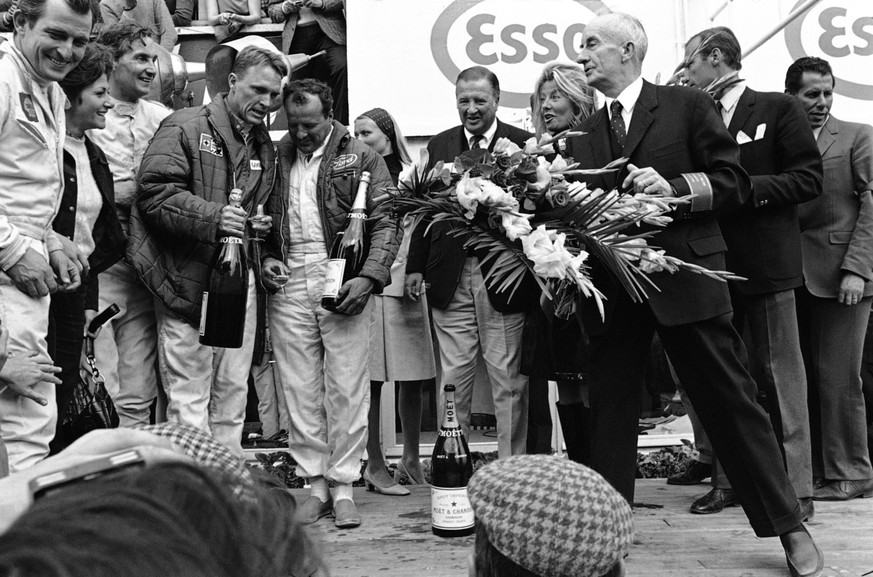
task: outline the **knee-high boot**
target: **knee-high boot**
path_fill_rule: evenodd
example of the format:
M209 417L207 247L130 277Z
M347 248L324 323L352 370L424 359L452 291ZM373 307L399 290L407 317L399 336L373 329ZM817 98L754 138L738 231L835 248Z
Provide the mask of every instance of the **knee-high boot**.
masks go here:
M590 409L580 402L566 405L556 404L569 460L589 466L591 461L590 432Z

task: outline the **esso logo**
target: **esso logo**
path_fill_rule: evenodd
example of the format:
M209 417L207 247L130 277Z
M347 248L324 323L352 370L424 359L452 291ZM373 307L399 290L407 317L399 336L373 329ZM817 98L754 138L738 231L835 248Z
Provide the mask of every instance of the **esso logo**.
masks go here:
M431 35L431 50L437 65L445 77L453 84L461 70L476 65L485 66L495 73L500 81L501 93L500 106L512 108L525 108L530 105L529 96L535 82L546 63L556 60L573 61L577 59L584 25L598 13L609 10L601 0L555 0L548 2L548 10L543 9L543 3L536 3L529 0L454 0L440 15L434 24Z
M873 100L873 16L870 9L870 0L825 0L810 8L786 27L785 37L788 50L793 60L806 56L818 56L828 61L833 69L836 83L835 92L854 99ZM804 0L799 0L792 10L797 10Z

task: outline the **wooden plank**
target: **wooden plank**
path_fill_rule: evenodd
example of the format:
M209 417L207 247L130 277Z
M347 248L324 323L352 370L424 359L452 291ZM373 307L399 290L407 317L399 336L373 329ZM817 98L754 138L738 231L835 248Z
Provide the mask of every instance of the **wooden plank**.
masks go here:
M629 575L701 577L785 577L787 573L783 552L777 539L760 539L754 535L741 508L735 507L714 515L692 515L688 509L693 500L707 491L710 486L702 484L688 487L668 486L663 479L637 481L636 502L663 506L659 508L635 508L635 543L627 560ZM361 527L351 530L337 530L329 517L311 526L333 577L457 577L466 575L467 557L473 543L473 537L450 539L436 537L430 532L429 487L413 487L410 497L387 497L355 488L355 499L364 522ZM873 574L873 499L857 499L847 503L816 503L816 515L808 528L824 551L829 575L856 577ZM303 490L294 490L295 497L302 500L309 494Z

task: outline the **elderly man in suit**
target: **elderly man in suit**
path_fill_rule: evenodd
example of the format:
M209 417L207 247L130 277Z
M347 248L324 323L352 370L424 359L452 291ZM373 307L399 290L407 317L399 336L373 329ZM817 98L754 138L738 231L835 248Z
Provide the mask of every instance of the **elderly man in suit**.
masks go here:
M592 465L632 503L634 485L637 427L646 356L655 329L705 427L757 536L780 536L792 575L820 575L824 558L803 525L801 509L782 463L782 456L769 418L755 400L756 386L741 360L745 349L731 322L732 310L727 285L682 270L674 274L656 273L650 277L660 290L650 291L648 302L635 303L621 290L611 295L614 305L600 334L592 337ZM640 72L649 41L639 20L626 14L610 13L593 18L584 29L579 62L584 67L589 84L606 95L606 106L582 122L578 161L585 167L600 167L617 157L628 157L627 175L619 182L622 189L691 198L673 212L673 221L656 235L655 242L673 256L714 270L725 267L725 243L715 216L745 206L751 193L749 177L741 167L739 148L728 132L711 98L703 92L682 87L656 87L642 80Z
M732 31L724 26L697 32L686 44L684 68L688 85L709 92L716 102L723 121L740 148L740 163L751 177L752 193L740 210L719 216L718 221L728 249L726 260L728 269L748 280L730 283L734 325L740 333L748 326L749 340L747 344L749 367L759 388L766 392L770 417L782 447L787 473L807 516L811 516L813 490L807 388L798 332L794 290L803 283L800 232L797 216L798 205L821 195L822 166L814 140L806 128L799 104L784 93L760 92L750 89L738 75L742 67L740 45ZM715 513L736 502L735 490L719 486L720 479L713 475L713 490L692 504L692 513Z
M423 226L417 227L410 242L406 281L408 294L418 294L425 279L429 283L428 296L439 350L443 384L455 384L459 421L466 430L469 426L477 355L481 350L492 386L498 437L498 452L501 457L526 452L528 378L520 373L521 337L525 311L533 294L527 284L510 296L510 291L499 291L492 287L481 288L489 266L480 264L487 252L464 250L462 237L454 236L449 225L437 222L425 236ZM505 124L496 117L500 94L499 81L490 70L477 66L461 71L456 82L456 103L462 125L446 130L435 136L428 142L429 168L439 161L451 162L462 153L474 149L492 150L498 138L506 138L519 145L533 135L525 131Z
M833 97L834 78L828 63L820 58L804 57L793 63L786 73L785 90L796 98L806 113L808 125L816 139L824 164L824 193L820 198L800 207L800 224L802 229L804 285L799 291L798 301L812 399L813 447L813 464L817 487L814 494L815 500L846 500L861 496L873 496L873 476L867 443L867 425L860 373L864 338L873 298L873 207L873 128L867 125L840 121L830 114Z

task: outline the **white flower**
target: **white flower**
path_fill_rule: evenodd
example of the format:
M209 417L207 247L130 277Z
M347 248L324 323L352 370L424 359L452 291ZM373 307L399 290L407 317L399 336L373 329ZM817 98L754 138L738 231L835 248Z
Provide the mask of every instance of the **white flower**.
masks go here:
M566 161L562 156L558 155L553 159L549 166L549 172L561 172L566 171L569 166Z
M565 234L546 229L544 225L540 225L537 229L531 232L528 236L522 237L523 252L534 264L534 272L542 277L566 279L568 277L577 282L581 272L581 267L588 255L585 251L581 251L577 256L573 256L564 246L566 238Z
M665 250L660 250L656 251L648 248L643 251L640 260L640 270L648 274L656 272L660 272L665 270L669 272L674 273L679 270L676 265L665 258Z
M492 154L497 155L502 153L510 156L517 152L521 151L520 147L506 137L502 137L497 139L493 148Z
M466 173L461 179L456 186L456 194L458 202L463 208L468 209L464 216L469 219L473 219L479 203L481 183L481 177L470 178Z
M534 154L539 151L539 147L536 138L532 136L525 141L524 145L523 150L525 154Z
M527 189L540 192L546 189L551 183L551 175L549 171L549 163L542 157L538 157L538 164L536 170L536 177L537 179L535 183L527 183Z
M504 212L501 217L502 221L502 225L508 238L513 241L530 234L532 230L529 220L533 215L525 215L513 212Z

